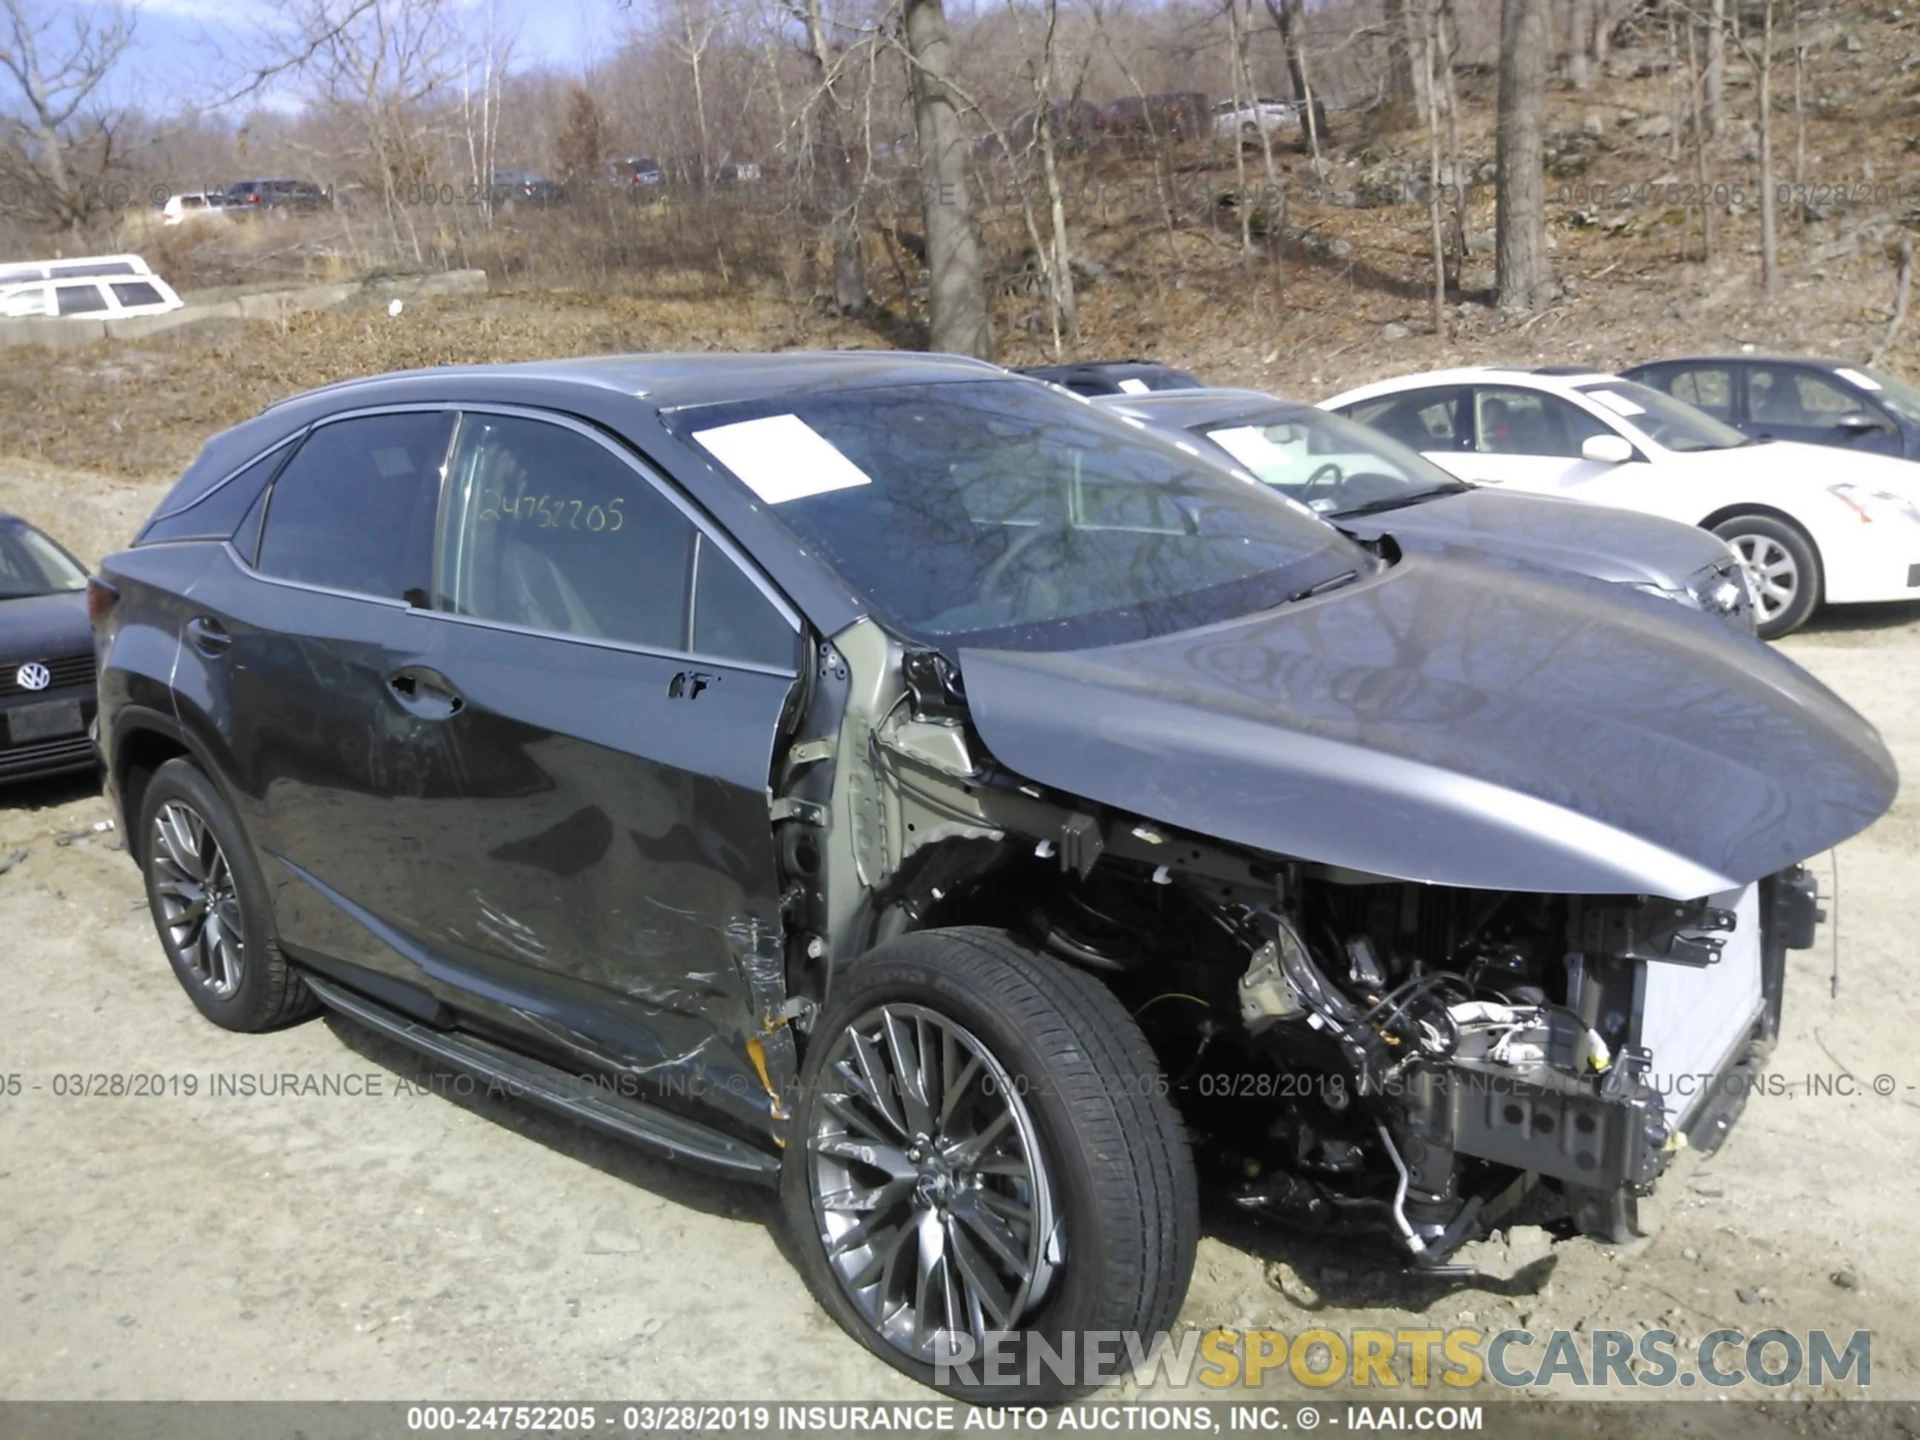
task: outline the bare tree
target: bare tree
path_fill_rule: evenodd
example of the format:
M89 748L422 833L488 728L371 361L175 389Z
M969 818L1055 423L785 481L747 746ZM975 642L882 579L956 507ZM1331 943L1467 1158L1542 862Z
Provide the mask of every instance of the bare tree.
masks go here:
M1420 0L1422 27L1421 64L1427 101L1425 120L1428 154L1428 202L1432 252L1432 329L1437 336L1445 333L1446 255L1442 214L1440 115L1435 66L1440 47L1438 0Z
M17 104L0 110L0 171L45 218L58 226L79 228L107 201L105 182L116 164L116 116L106 109L91 109L102 87L133 41L134 19L116 3L102 12L69 8L59 20L36 18L24 0L0 0L8 33L0 52L0 68L18 93Z
M1288 73L1291 97L1297 104L1306 105L1309 96L1297 29L1297 17L1300 0L1263 0L1280 37L1285 65Z
M942 0L902 0L902 31L911 66L911 87L920 162L930 294L929 345L934 350L990 358L992 343L982 255L974 224L968 180L968 146L951 83L955 65L951 35Z
M820 0L786 0L788 8L803 27L806 53L812 67L813 95L804 117L814 139L803 142L802 163L818 179L824 178L830 212L828 227L831 246L834 307L842 315L864 312L870 299L859 225L861 195L846 134L844 80Z
M1716 138L1720 132L1725 80L1725 46L1727 31L1727 0L1711 0L1710 15L1706 38L1705 95L1703 109L1704 134L1708 138Z
M1590 83L1590 50L1595 22L1593 0L1568 0L1569 38L1567 76L1575 89L1586 89Z
M1550 41L1547 7L1538 0L1502 0L1497 127L1497 275L1501 308L1528 312L1548 300L1551 278L1546 244L1543 125L1544 98Z

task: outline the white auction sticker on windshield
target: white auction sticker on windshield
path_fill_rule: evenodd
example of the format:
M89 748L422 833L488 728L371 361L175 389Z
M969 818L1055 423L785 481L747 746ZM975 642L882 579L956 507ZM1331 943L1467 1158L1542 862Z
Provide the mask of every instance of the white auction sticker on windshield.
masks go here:
M873 479L797 415L783 414L696 431L691 437L766 502L775 505L820 494L871 484Z
M1854 369L1841 367L1834 371L1836 376L1846 380L1863 389L1871 391L1877 391L1883 388L1879 383L1870 377Z
M1626 397L1612 390L1599 389L1587 392L1590 398L1625 418L1645 414L1644 408Z

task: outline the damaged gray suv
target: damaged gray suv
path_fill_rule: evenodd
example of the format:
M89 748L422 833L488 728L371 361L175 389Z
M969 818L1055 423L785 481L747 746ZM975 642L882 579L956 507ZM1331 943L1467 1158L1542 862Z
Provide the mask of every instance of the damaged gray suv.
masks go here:
M216 1024L264 1032L325 1007L658 1154L780 1189L807 1279L823 1305L876 1355L954 1394L1000 1402L1058 1399L1089 1383L1050 1362L1088 1331L1151 1336L1171 1326L1188 1285L1204 1189L1233 1210L1435 1264L1535 1189L1577 1230L1622 1240L1678 1143L1717 1146L1778 1023L1788 951L1813 943L1817 895L1803 863L1885 812L1898 780L1876 732L1793 663L1704 614L1580 576L1497 569L1347 535L1279 496L1043 385L959 358L848 354L610 358L380 376L299 396L212 440L136 540L94 580L102 748L165 952L190 998ZM990 1386L989 1354L1020 1382Z

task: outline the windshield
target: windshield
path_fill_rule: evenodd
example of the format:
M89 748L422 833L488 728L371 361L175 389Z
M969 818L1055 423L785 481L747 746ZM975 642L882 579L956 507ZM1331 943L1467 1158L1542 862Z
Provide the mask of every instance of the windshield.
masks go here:
M880 388L685 411L672 422L766 502L803 544L821 554L895 629L950 650L966 645L1036 650L1082 648L1169 633L1270 607L1364 574L1374 563L1366 552L1298 506L1204 458L1195 446L1161 439L1140 426L1031 382L1006 379Z
M1731 448L1752 443L1748 437L1732 427L1691 406L1649 386L1620 378L1575 387L1583 394L1631 424L1658 445L1673 452L1693 452Z
M53 541L28 524L0 525L0 600L82 590L86 587L87 573Z
M1871 392L1873 400L1907 423L1920 424L1920 387L1876 367L1862 365L1838 369L1836 373Z
M1471 488L1388 436L1337 414L1288 408L1210 426L1201 433L1261 481L1319 514L1336 517L1362 510L1383 510L1433 495L1454 493Z

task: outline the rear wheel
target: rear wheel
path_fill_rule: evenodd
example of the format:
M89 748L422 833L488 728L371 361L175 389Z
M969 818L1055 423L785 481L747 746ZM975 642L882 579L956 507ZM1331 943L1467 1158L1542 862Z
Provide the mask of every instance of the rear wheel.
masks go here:
M1740 555L1755 596L1759 637L1770 640L1786 635L1802 626L1819 603L1823 583L1818 556L1810 538L1792 522L1764 514L1753 513L1733 516L1713 526L1714 533L1726 540Z
M1091 1374L1083 1365L1088 1332L1129 1332L1142 1350L1171 1325L1186 1291L1197 1241L1197 1183L1165 1083L1139 1031L1113 996L1094 979L985 928L918 932L883 946L837 981L831 1005L814 1030L783 1174L783 1201L810 1287L836 1320L874 1353L924 1383L975 1403L1046 1403L1081 1394L1123 1373ZM1071 1354L1071 1374L1059 1375L1052 1357Z
M315 1000L277 948L266 890L236 818L213 782L188 759L174 759L157 769L141 798L138 850L155 927L178 979L202 1014L228 1030L263 1031L305 1017L317 1008Z

